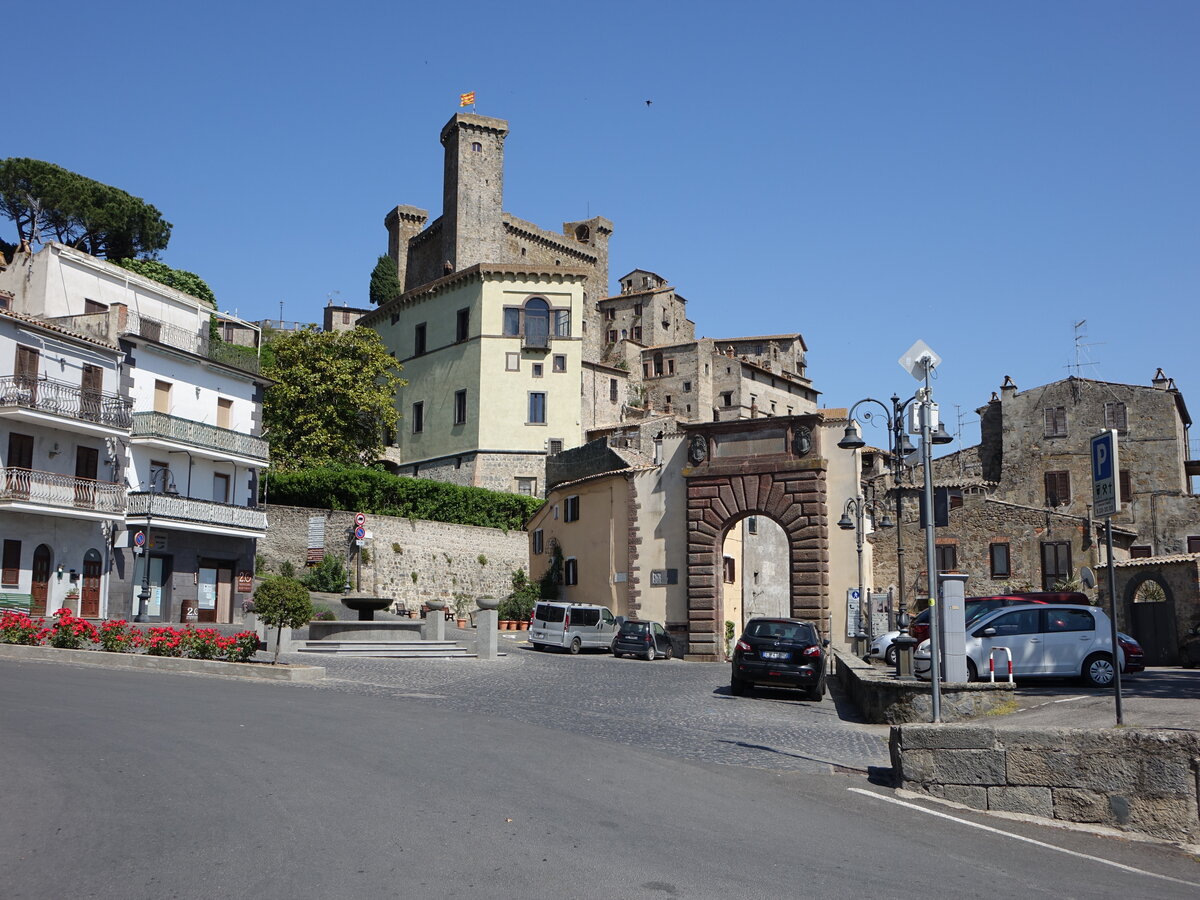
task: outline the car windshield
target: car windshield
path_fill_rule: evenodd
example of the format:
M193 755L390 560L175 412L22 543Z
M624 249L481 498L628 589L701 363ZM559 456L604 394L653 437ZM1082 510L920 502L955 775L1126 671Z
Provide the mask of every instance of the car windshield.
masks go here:
M798 623L773 621L750 622L746 630L746 634L751 637L812 643L816 642L815 632L811 625L804 623Z
M621 634L644 634L650 628L647 622L632 622L628 621L622 624L621 629Z

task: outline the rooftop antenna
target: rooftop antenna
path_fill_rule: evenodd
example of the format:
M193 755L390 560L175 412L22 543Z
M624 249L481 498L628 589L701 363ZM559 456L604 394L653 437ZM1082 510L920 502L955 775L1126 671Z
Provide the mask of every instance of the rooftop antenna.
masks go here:
M1083 367L1095 367L1100 365L1090 359L1090 348L1104 342L1096 342L1090 343L1086 341L1088 336L1086 328L1088 320L1084 319L1074 323L1074 361L1066 366L1070 374L1075 377L1081 377Z

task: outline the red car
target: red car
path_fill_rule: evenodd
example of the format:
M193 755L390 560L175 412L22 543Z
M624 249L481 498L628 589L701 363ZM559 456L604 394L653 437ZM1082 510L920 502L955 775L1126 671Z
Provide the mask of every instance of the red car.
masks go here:
M1124 665L1122 670L1123 674L1141 672L1145 670L1144 659L1144 650L1134 637L1118 631L1117 636L1118 643L1124 655Z
M965 598L965 621L968 626L975 620L984 614L1003 607L1033 603L1050 604L1071 604L1090 605L1090 601L1085 594L1078 592L1027 592L1012 594ZM909 628L910 635L919 642L929 639L931 609L925 609L913 620Z

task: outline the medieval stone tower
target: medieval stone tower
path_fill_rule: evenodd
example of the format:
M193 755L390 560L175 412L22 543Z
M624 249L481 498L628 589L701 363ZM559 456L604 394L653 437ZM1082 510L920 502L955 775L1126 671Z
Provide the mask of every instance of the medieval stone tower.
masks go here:
M613 223L600 216L563 223L561 234L546 230L503 211L504 147L509 128L506 120L459 112L446 123L440 134L444 155L442 215L427 225L429 212L412 206L397 206L387 214L388 254L396 262L399 279L405 292L478 264L530 266L540 268L580 268L588 270L585 300L583 337L589 358L597 358L601 329L595 304L608 295L608 243Z
M504 239L502 219L504 142L508 132L507 123L502 120L469 114L457 114L442 130L440 140L445 149L444 158L442 253L446 262L456 271L482 262L498 262L504 257Z

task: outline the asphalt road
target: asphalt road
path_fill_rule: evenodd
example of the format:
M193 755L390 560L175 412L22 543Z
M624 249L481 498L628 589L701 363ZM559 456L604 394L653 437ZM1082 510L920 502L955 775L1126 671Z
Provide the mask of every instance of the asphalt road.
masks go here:
M0 833L0 895L16 898L182 898L224 896L267 898L484 897L914 897L967 896L994 889L1022 897L1195 897L1200 894L1200 864L1178 850L904 802L865 777L798 759L794 765L733 764L717 764L625 737L610 741L578 726L572 703L524 716L519 693L503 706L487 684L507 685L512 673L559 673L563 688L594 696L577 685L609 669L616 678L693 678L684 662L679 675L651 664L607 660L558 657L534 662L458 663L466 677L426 669L424 686L334 684L325 688L0 660L0 755L6 770ZM764 727L777 716L820 725L820 711L784 699L748 700ZM624 697L645 713L639 733L653 734L656 696ZM600 705L597 720L610 723L629 707ZM486 694L485 709L468 694Z

